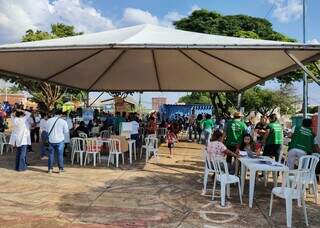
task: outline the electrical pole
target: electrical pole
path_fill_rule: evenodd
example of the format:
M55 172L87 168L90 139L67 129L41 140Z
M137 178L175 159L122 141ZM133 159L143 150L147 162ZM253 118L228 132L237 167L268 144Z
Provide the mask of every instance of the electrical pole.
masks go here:
M305 118L307 117L308 101L308 80L307 75L304 71L303 78L303 117ZM306 43L306 0L303 0L303 43Z

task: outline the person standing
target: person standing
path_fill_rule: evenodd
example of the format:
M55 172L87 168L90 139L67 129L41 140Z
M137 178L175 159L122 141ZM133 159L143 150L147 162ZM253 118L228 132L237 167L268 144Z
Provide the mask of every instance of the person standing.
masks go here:
M61 118L62 112L61 110L57 110L55 116L47 120L47 129L49 140L49 150L48 169L48 173L52 173L53 169L54 159L54 154L57 153L58 157L58 161L59 173L63 172L64 170L64 163L63 158L64 146L65 134L69 134L69 130L67 122L63 119Z
M48 155L48 148L46 144L48 141L47 123L48 117L46 114L42 114L42 117L40 121L39 126L41 134L41 143L40 154L41 160L45 159Z
M28 120L31 114L32 113L18 109L11 114L11 118L13 126L13 130L10 139L9 144L10 144L17 147L16 161L15 170L18 171L25 171L27 168L27 146L31 144L30 134L30 130L28 122Z
M215 126L211 118L211 115L210 114L206 114L205 118L201 123L204 134L205 140L205 145L207 146L210 141L212 133L212 130L214 127Z
M196 132L197 134L195 134L195 139L197 139L197 135L198 133L198 143L199 145L201 141L202 127L201 125L203 118L202 114L198 114L197 117L196 122L195 120L196 124Z
M34 115L34 124L35 122L34 134L35 142L38 143L39 143L40 139L40 124L41 116L39 112L35 112Z
M279 162L279 158L282 147L283 141L283 130L281 125L279 122L276 114L270 114L269 119L270 123L268 124L264 138L264 149L263 154L264 156L275 157L275 160Z
M193 107L192 109L192 113L189 117L188 121L189 121L188 131L189 135L189 140L190 142L193 141L192 135L194 132L194 134L196 138L196 131L195 127L196 129L195 124L196 120L195 111Z
M295 161L301 157L305 155L310 155L315 152L320 152L319 147L314 134L313 133L311 127L312 123L312 119L303 119L302 126L300 127L296 127L291 139L291 142L289 143L288 154L288 165L289 169L294 169Z
M242 114L239 112L235 112L232 119L227 122L225 126L224 135L225 142L226 146L230 151L235 152L237 151L241 144L246 131L246 124L241 120ZM231 163L232 161L232 156L227 156L227 163Z

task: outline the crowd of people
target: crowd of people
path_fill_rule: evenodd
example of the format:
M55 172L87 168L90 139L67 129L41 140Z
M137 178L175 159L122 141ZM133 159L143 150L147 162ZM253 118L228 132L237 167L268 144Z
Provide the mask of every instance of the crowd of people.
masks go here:
M275 113L268 116L262 116L259 122L255 124L251 121L244 122L241 112L235 112L232 119L218 118L209 114L198 114L196 117L194 109L189 117L183 116L178 114L171 120L167 119L161 121L159 113L153 112L147 115L141 115L137 113L116 112L114 115L108 112L102 112L95 110L93 119L86 123L78 118L82 114L78 112L63 113L59 110L53 113L49 114L40 113L32 108L27 110L15 106L10 110L12 125L12 131L10 140L10 144L17 147L16 170L21 171L26 170L28 165L27 156L27 152L33 151L32 143L41 143L40 154L41 159L48 159L48 172L52 173L55 152L58 156L58 167L60 172L64 172L64 156L69 145L71 137L79 137L80 132L89 135L94 127L99 129L99 132L109 130L115 135L119 135L121 130L121 126L123 122L130 122L132 127L131 138L136 140L137 146L141 148L143 135L157 134L159 129L166 129L166 134L165 138L168 146L170 157L173 157L173 149L178 138L178 134L182 131L188 132L188 142L195 141L203 144L207 147L208 153L213 154L226 155L227 162L232 168L233 158L239 156L239 151L246 151L253 154L274 157L276 161L281 161L280 155L283 143L283 129ZM292 135L292 139L289 145L288 160L289 167L293 169L295 160L304 155L319 151L318 144L315 139L315 136L311 129L311 120L304 119L301 127L297 127ZM0 131L2 122L6 123L7 115L1 113L2 109L0 112ZM8 127L3 127L3 131L7 128Z

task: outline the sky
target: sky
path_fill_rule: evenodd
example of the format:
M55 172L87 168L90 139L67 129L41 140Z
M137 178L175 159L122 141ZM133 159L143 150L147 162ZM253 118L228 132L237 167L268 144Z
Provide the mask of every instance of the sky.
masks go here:
M194 10L202 8L213 10L225 15L244 14L257 17L265 18L272 22L274 30L280 32L301 42L303 41L302 30L302 0L0 0L0 44L19 42L26 30L31 29L37 29L46 31L50 31L50 24L60 22L74 25L77 31L81 31L88 33L103 31L113 29L140 24L155 24L163 26L172 27L172 22L187 16ZM319 16L320 4L320 0L306 0L307 5L306 10L306 41L310 43L320 43L320 21ZM151 98L155 96L167 96L168 102L173 103L184 93L144 93L142 96L142 101L145 106L151 107ZM310 83L309 96L310 104L320 104L320 88L316 85ZM295 83L296 93L301 95L302 91L302 83ZM270 82L265 85L270 88L278 87L275 82ZM134 95L135 99L138 99L138 95ZM97 96L93 92L91 96Z

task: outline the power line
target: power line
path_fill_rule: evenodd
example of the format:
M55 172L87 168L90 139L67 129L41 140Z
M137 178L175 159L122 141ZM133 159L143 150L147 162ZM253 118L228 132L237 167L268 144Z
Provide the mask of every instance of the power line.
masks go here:
M267 18L274 8L275 7L275 3L272 3L272 5L265 15L264 18L265 20Z

